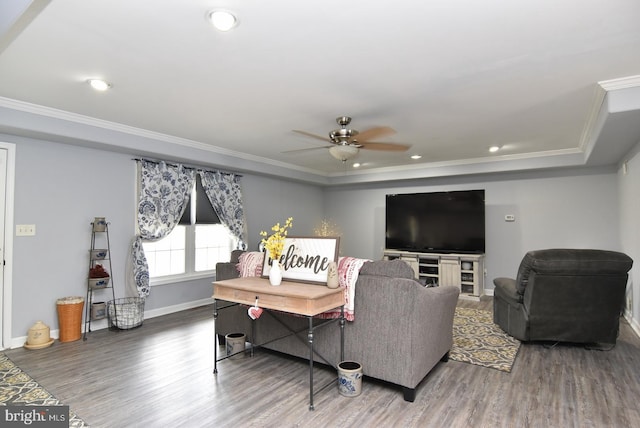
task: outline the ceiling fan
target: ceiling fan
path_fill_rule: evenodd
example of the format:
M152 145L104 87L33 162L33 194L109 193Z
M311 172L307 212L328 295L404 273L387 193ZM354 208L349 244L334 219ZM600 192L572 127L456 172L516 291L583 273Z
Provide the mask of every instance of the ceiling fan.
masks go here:
M361 132L347 128L351 121L351 117L346 116L342 116L335 119L341 128L329 132L329 138L320 136L305 131L295 130L293 131L320 140L331 143L332 144L321 148L328 148L331 155L335 158L344 162L358 154L359 149L386 151L405 151L409 149L410 145L392 143L374 142L370 142L370 140L395 133L393 129L385 126L372 128ZM318 148L295 150L293 151L313 150Z

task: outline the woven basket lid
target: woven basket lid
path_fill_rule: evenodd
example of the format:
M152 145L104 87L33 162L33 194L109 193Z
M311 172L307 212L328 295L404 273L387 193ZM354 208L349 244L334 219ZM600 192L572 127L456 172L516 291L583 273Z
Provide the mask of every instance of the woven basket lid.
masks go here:
M84 298L79 296L68 296L70 297L66 297L58 299L57 300L57 304L75 304L82 303L84 302Z

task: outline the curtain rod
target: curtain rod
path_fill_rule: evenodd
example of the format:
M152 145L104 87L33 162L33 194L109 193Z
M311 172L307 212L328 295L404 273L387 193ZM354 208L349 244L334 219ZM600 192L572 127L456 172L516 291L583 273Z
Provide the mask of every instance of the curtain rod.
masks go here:
M242 177L242 175L232 172L218 170L214 170L191 165L179 164L182 166L187 169L206 172L218 172L224 174L230 175L234 175L238 177ZM156 164L158 164L161 162L165 162L168 166L177 167L180 165L178 164L172 163L166 161L160 160L155 160L144 158L133 158L131 159L137 162L144 161Z

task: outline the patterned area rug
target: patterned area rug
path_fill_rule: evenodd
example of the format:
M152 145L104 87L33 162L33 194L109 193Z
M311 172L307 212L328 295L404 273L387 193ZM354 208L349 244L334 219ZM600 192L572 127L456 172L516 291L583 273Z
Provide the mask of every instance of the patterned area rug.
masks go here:
M493 321L493 314L489 311L466 308L456 308L453 329L453 345L450 355L450 359L491 368L503 371L510 372L520 347L520 342L502 331Z
M18 367L4 354L0 352L0 406L9 405L26 405L49 406L64 405L62 403L42 387L32 378ZM71 411L69 417L69 427L89 427L86 423Z

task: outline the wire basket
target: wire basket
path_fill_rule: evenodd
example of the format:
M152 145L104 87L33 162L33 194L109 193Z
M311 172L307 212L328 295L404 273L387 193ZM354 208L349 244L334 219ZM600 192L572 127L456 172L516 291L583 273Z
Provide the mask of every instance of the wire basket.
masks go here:
M107 303L108 324L110 329L116 329L125 330L135 328L142 325L144 317L144 307L145 299L138 297L130 297L112 300Z

